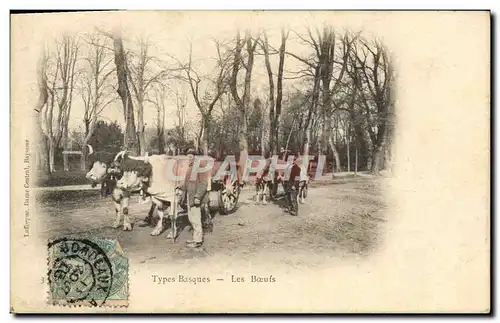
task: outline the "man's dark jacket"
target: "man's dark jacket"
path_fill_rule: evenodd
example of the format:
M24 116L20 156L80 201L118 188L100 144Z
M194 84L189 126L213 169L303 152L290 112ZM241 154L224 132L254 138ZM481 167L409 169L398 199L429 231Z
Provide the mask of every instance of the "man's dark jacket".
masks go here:
M201 203L208 203L208 194L207 187L208 189L209 172L198 173L195 180L191 180L191 173L194 165L190 165L186 175L183 189L187 194L189 198L187 202L190 207L194 206L194 199L197 198L199 199Z

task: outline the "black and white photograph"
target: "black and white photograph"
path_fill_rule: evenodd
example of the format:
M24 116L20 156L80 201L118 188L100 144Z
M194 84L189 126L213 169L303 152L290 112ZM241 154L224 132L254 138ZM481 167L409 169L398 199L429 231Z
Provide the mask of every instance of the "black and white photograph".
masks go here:
M11 268L18 268L19 277L11 276L13 312L56 313L296 313L489 312L489 111L490 17L488 12L330 11L111 11L21 14L11 15L11 117L12 149Z

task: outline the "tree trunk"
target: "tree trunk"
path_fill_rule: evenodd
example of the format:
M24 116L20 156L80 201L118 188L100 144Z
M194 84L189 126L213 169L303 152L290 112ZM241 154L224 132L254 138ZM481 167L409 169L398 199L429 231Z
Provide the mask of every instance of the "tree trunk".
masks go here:
M367 167L365 168L369 169L369 166L367 165L368 159L368 158L371 154L371 149L369 144L369 140L366 135L366 133L363 129L362 125L358 122L354 122L355 138L356 145L358 150L358 156L360 152L363 157L359 163L360 168Z
M128 149L135 155L139 155L138 139L137 141L133 105L131 94L127 82L127 73L125 53L121 36L118 34L113 36L114 48L114 56L116 67L118 82L118 89L117 91L122 101L125 117L126 126L124 138L124 146Z
M68 128L66 124L65 129L63 129L63 135L62 139L63 145L63 150L66 151L67 151L69 147ZM63 167L64 171L69 171L69 167L68 154L63 154Z
M202 148L202 144L204 129L204 122L202 118L200 126L196 139L195 146L195 150L198 152L200 148L201 146Z
M330 138L329 136L328 141L330 148L332 151L334 162L333 172L339 172L341 171L340 166L340 158L337 150L334 143L332 136L330 134Z
M144 115L144 109L142 99L138 100L137 113L137 135L139 143L139 147L140 155L143 156L145 155L147 149L147 145L145 137Z
M333 158L335 161L335 171L337 172L341 172L341 167L339 154L337 149L336 149L338 141L340 136L338 131L339 127L339 123L338 118L335 118L335 129L334 127L335 133L335 141L334 139L333 144L334 145L330 144L331 146Z
M48 99L48 88L46 76L46 59L45 52L42 52L37 67L37 79L39 95L32 116L35 129L35 168L39 174L38 178L46 178L50 176L50 172L48 160L46 156L47 147L41 124L41 118L42 116L41 111L46 104Z
M46 137L43 133L40 123L40 121L35 120L40 117L39 113L35 112L32 117L34 121L33 122L35 129L33 138L35 143L34 146L35 149L34 154L34 166L36 170L37 174L37 180L45 179L50 177L50 171L48 157L48 147Z
M307 156L308 155L309 155L310 144L311 140L311 130L309 126L309 129L306 130L306 134L303 151L303 155Z
M321 131L318 146L317 148L319 152L324 155L328 155L328 144L327 140L328 136L327 134L329 131L327 130L328 126L327 127L328 122L328 118L323 108L322 114L322 118Z
M388 138L387 142L385 146L384 153L384 166L387 171L390 172L392 171L393 162L392 157L392 149L391 142L389 139L391 134L388 134Z
M385 113L381 113L381 120L378 126L377 141L374 146L373 153L373 163L371 169L371 173L378 174L380 170L384 169L384 152L386 147L387 139L387 117Z
M276 148L275 135L275 128L276 130L275 121L275 109L274 88L274 84L273 75L270 63L269 56L269 47L267 35L264 31L264 45L263 47L265 60L265 64L268 76L269 88L269 100L268 98L269 104L269 150L274 156L277 152Z
M355 174L357 174L358 168L358 148L356 148L355 153Z
M49 169L52 174L55 170L55 141L51 136L49 139Z
M380 170L384 170L384 157L387 144L387 129L386 124L382 123L379 129L377 142L373 150L373 163L371 167L371 173L378 174Z
M378 174L381 169L382 171L383 167L383 151L382 147L377 147L374 149L373 158L373 162L371 166L371 173L376 174Z
M251 79L254 60L254 53L257 41L252 42L252 38L249 30L246 31L244 41L240 42L240 33L237 29L236 41L236 45L232 70L230 85L231 92L239 113L239 120L238 143L240 154L238 162L240 166L240 171L243 171L248 157L248 127L247 114L251 93ZM244 92L242 97L239 96L237 86L238 74L240 67L243 63L241 54L242 48L246 43L246 46L248 57L245 67Z
M240 126L238 135L239 149L242 154L244 153L244 156L248 156L248 143L247 136L248 126L247 122L246 113L245 111L241 111L239 115L239 124Z
M392 102L389 102L389 105L386 120L387 118L387 123L386 138L384 150L384 164L385 168L388 172L392 172L393 160L392 149L394 130L394 107Z
M346 131L346 140L347 158L347 171L350 172L350 134L349 127L347 124Z
M270 142L267 137L268 132L269 134L270 129L266 120L266 115L264 112L266 111L263 111L262 116L262 121L261 119L262 124L261 129L261 139L260 144L261 152L261 156L264 157L266 156L267 146L266 142Z
M88 149L87 145L91 138L95 130L97 123L97 114L94 113L92 116L92 121L86 120L85 123L87 132L84 139L83 140L81 150L81 170L86 172L87 168L87 163Z
M72 106L75 72L75 68L77 60L78 52L78 47L74 46L73 49L74 49L73 56L70 61L71 67L70 82L69 80L70 89L67 107L66 112L63 119L63 131L62 136L63 146L63 150L68 150L68 146L69 142L68 133L69 120ZM69 163L67 154L63 154L63 167L64 171L69 171Z
M48 163L48 167L49 173L52 173L54 168L53 147L54 146L53 123L53 111L55 103L55 95L52 89L50 97L50 104L47 104L46 118L45 122L47 134L46 135L47 151L46 149Z
M304 145L303 154L305 155L309 155L309 150L311 142L312 132L313 118L314 118L318 102L319 95L320 77L320 67L318 64L315 69L315 74L314 81L311 98L311 102L305 124L305 128L306 138Z
M287 140L285 144L285 150L286 152L289 148L289 145L292 133L293 133L293 128L292 128L289 133Z
M332 103L330 91L330 78L328 75L326 80L323 75L322 86L322 96L323 104L321 108L323 122L322 127L322 132L320 145L322 153L325 155L328 155L328 147L329 143L326 141L330 140L332 123L331 120L332 116L331 107Z
M165 151L165 147L164 134L162 130L158 135L158 152L159 154L163 154Z
M367 170L371 170L372 169L373 159L372 154L373 153L369 152L366 158L366 168Z
M82 152L80 162L80 167L81 171L86 171L87 169L87 161L86 154L83 152L87 150L83 148L82 147Z
M203 138L202 145L203 153L204 155L208 155L209 149L209 138L210 124L210 120L209 116L202 116L203 128Z
M157 129L158 144L158 148L159 154L163 154L165 150L165 143L164 122L164 108L162 107L158 107L157 114L157 120L158 124Z
M283 28L281 30L281 45L279 51L279 61L277 81L277 89L276 104L276 108L274 122L274 137L276 147L280 147L279 133L280 125L280 120L282 104L283 88L283 79L284 65L286 45L287 36Z
M366 142L366 149L364 153L365 153L366 159L366 170L371 171L373 166L373 158L375 150L375 148L374 144L371 139L371 138L364 129L363 134L364 132L364 138L367 138Z

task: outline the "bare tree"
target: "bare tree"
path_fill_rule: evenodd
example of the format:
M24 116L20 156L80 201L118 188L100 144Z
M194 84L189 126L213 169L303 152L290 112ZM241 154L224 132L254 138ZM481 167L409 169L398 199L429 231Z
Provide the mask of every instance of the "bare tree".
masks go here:
M225 153L233 154L237 151L238 147L239 119L238 111L234 108L234 104L231 93L226 93L219 101L219 109L213 112L218 112L218 115L214 115L212 119L214 126L214 134L217 158L222 158Z
M269 83L269 109L270 137L269 148L272 154L276 154L279 146L280 146L279 139L280 119L282 107L283 89L283 79L286 43L289 34L289 30L285 32L284 28L281 28L281 44L279 50L276 52L279 54L279 58L277 78L277 86L276 101L275 99L273 74L269 58L270 54L270 48L268 38L265 32L263 34L262 48L264 53L266 69L267 71Z
M335 162L333 172L340 172L340 159L331 133L332 123L331 125L332 113L332 93L339 84L343 74L345 64L344 62L339 76L332 91L330 88L330 84L332 79L335 54L335 46L336 36L331 27L324 27L322 36L318 33L317 45L319 50L316 47L316 52L319 53L318 58L320 66L320 71L322 87L322 103L321 110L323 123L322 124L321 151L327 156L328 152L326 142L327 140L331 149ZM315 40L312 36L311 40Z
M311 92L311 98L309 107L304 127L305 129L305 140L303 148L303 154L307 156L309 152L311 144L312 134L314 123L315 118L317 114L317 111L319 103L320 79L320 66L316 64L315 68L312 91Z
M155 122L156 126L157 134L156 132L157 140L157 147L160 154L164 153L165 149L165 113L166 109L165 102L167 95L167 87L160 83L156 83L153 87L154 89L151 99L146 99L151 102L152 102L156 109L157 114Z
M78 42L74 37L64 36L61 41L56 41L56 51L53 60L53 68L50 82L48 87L49 97L50 101L44 114L45 127L48 141L49 163L50 172L55 172L55 154L56 148L60 146L61 141L64 137L64 146L67 146L68 131L67 129L71 108L76 61L78 53Z
M37 81L39 96L34 109L33 116L35 127L35 133L38 140L36 143L35 158L36 170L41 173L44 177L48 177L50 175L50 171L47 152L48 150L46 138L43 133L41 124L42 118L42 111L48 100L48 92L47 75L46 71L47 67L47 58L45 50L43 50L38 61L37 72Z
M154 72L151 70L152 64L155 59L148 53L151 45L148 39L141 38L139 41L139 54L130 56L138 56L129 60L126 65L128 69L127 74L136 100L137 114L137 136L139 141L140 153L141 155L145 154L147 146L145 138L144 109L144 104L148 91L153 84L159 81L167 75L168 73L166 69L162 69L158 72Z
M266 155L267 150L272 153L272 151L269 147L270 147L271 138L270 137L271 130L270 121L269 115L266 115L267 110L265 106L261 108L261 121L260 119L261 127L260 140L261 156L265 157Z
M184 143L186 140L186 115L187 97L184 93L180 94L177 90L176 95L176 111L177 123L178 141ZM176 147L177 151L177 154L181 154L179 142Z
M346 70L350 78L350 82L347 83L345 89L345 95L349 99L345 102L350 118L350 123L353 127L356 150L358 152L364 157L361 163L371 169L372 161L371 163L372 158L371 154L372 150L371 138L369 134L369 123L365 107L363 103L365 96L361 94L363 90L362 81L356 56L357 47L355 42L352 42L352 48L348 58L349 62L348 67Z
M100 32L113 40L114 61L115 61L118 85L117 91L122 101L125 122L126 124L124 138L124 148L131 151L135 155L139 155L139 145L136 132L134 112L134 108L131 93L128 82L129 81L127 62L121 32L118 28L111 33L99 29Z
M218 101L225 92L227 88L228 69L230 56L226 53L222 52L222 43L214 39L214 42L217 54L215 71L216 71L215 80L209 78L209 83L212 83L212 86L204 90L202 95L201 88L202 78L194 66L192 55L192 43L189 44L188 63L183 63L174 58L179 63L182 72L179 78L187 83L189 87L196 105L201 115L201 126L198 135L198 140L202 140L202 148L205 155L209 152L210 124L213 109Z
M392 81L393 78L391 65L385 48L377 41L370 43L363 40L359 40L360 45L353 58L357 61L357 73L356 77L357 85L359 89L361 103L364 107L367 125L367 129L372 145L372 159L371 172L377 173L384 168L384 157L389 155L387 150L390 142L390 129L392 126L392 107L393 105L391 93Z
M336 131L335 114L342 110L346 110L342 106L345 102L347 98L338 95L343 85L348 63L348 59L352 42L356 38L350 39L345 35L340 37L340 41L332 27L324 26L321 30L317 29L314 31L307 29L307 36L303 36L297 33L296 34L301 41L313 50L312 56L308 58L304 58L292 53L286 52L291 56L297 59L306 65L306 69L299 71L300 77L304 77L312 78L312 85L310 105L304 128L306 135L304 146L304 154L308 153L312 138L313 133L318 126L320 121L321 129L321 133L318 144L318 148L323 154L328 155L328 147L332 151L332 155L334 162L334 172L340 171L340 159L336 145L337 141L335 137ZM340 54L336 53L340 50ZM338 68L334 68L337 64Z
M75 86L75 78L76 74L75 67L78 59L79 45L77 41L73 48L74 52L73 53L72 61L70 61L70 79L68 83L69 87L69 94L67 106L61 120L62 120L62 136L63 146L64 150L68 150L69 146L69 121L70 115L73 99L73 93ZM69 171L69 166L68 155L64 153L63 158L63 167L64 171Z
M310 29L307 29L309 38L301 36L301 35L295 32L295 35L305 44L312 47L314 51L314 54L307 58L301 57L298 55L287 51L286 54L296 59L305 64L305 68L296 73L299 74L298 78L304 77L312 80L313 85L309 96L310 97L307 115L304 121L300 126L303 130L305 134L303 145L303 155L309 155L314 124L318 114L318 110L320 95L321 73L321 64L317 59L320 55L320 51L318 43L314 38Z
M249 30L245 30L245 35L242 41L239 30L236 31L236 43L234 53L234 57L231 77L230 86L233 99L239 112L239 122L240 126L239 135L239 141L240 161L245 161L248 155L248 139L247 126L248 128L247 112L250 103L251 83L252 71L254 63L254 53L259 40L255 40L253 39ZM244 86L243 94L241 97L238 92L238 73L242 65L245 69ZM242 57L242 49L246 46L247 61L245 62Z
M269 109L269 126L270 131L269 138L269 150L271 154L276 155L277 151L277 145L276 140L274 136L275 129L275 91L273 74L272 69L270 62L270 53L268 37L266 32L264 30L263 34L262 47L264 54L266 70L268 75L269 89L268 99ZM263 136L264 139L264 133Z
M273 119L274 123L272 128L273 130L275 145L276 148L280 146L279 138L280 118L282 106L283 88L283 79L284 65L285 55L286 41L290 32L288 30L285 34L285 31L282 27L281 32L281 45L279 51L279 60L277 80L277 89L276 104L275 115Z
M101 36L100 34L87 34L82 39L90 46L88 54L83 57L85 64L83 73L80 81L81 85L80 92L84 108L83 121L85 130L82 146L81 170L86 170L86 150L87 145L94 133L98 118L101 114L103 110L117 98L112 92L113 88L108 81L115 69L112 65L113 57L108 54L109 38Z
M332 140L332 131L331 119L333 115L341 110L340 103L333 99L340 89L346 70L348 63L348 57L352 41L350 41L345 34L342 39L342 54L337 62L335 53L337 36L331 27L323 27L323 37L318 37L318 41L320 49L320 55L318 58L321 65L322 93L322 115L323 113L322 150L326 156L327 150L326 140L330 146L335 162L334 171L340 172L340 158L335 145L336 141ZM340 70L337 76L334 76L334 64L340 65ZM330 88L331 81L333 81L333 87ZM343 101L343 99L338 101Z

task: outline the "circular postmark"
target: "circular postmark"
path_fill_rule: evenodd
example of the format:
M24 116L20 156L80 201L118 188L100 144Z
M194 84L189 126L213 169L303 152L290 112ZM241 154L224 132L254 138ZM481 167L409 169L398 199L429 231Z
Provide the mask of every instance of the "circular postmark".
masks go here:
M95 243L87 239L82 239L62 238L48 243L49 253L49 271L48 276L51 296L53 301L63 301L69 303L85 302L95 306L103 305L110 294L111 288L113 284L113 271L111 262L105 252Z

